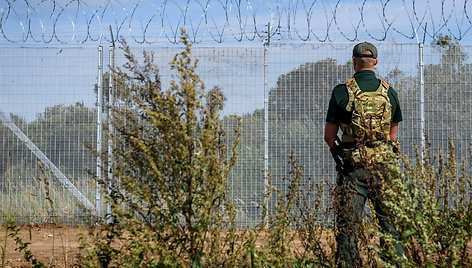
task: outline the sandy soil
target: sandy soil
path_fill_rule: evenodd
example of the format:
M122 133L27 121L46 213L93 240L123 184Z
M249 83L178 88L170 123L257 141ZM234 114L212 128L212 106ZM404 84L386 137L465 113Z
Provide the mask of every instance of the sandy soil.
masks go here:
M17 226L21 229L17 235L23 243L30 243L27 248L32 254L36 258L48 267L76 267L80 243L79 238L82 236L86 236L88 231L87 227L81 227L53 224L47 225L29 225ZM0 268L3 260L4 267L32 267L32 265L24 260L23 255L24 251L14 250L20 246L16 243L14 238L7 235L5 226L0 226L0 245L1 253L5 254L4 258L0 256Z
M16 226L20 229L18 233L14 238L8 235L5 226L0 225L0 268L32 267L32 264L24 260L24 251L15 250L19 245L15 241L15 237L19 237L23 243L29 243L26 250L30 250L33 256L48 267L61 268L79 267L80 249L80 237L86 238L90 227L82 226L73 226L57 224L49 224L45 225L28 225ZM472 255L472 240L469 243L469 255Z

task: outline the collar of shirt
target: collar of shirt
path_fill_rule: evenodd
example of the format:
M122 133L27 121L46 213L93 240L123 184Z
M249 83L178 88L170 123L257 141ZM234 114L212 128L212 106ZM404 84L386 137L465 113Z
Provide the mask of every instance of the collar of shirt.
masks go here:
M356 72L353 77L357 79L359 78L363 79L361 78L376 78L375 72L371 70L361 70L363 71Z

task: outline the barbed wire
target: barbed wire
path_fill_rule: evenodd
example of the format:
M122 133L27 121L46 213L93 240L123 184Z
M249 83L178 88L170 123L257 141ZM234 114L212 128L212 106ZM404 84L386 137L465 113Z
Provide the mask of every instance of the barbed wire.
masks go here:
M0 6L0 40L13 43L82 43L111 42L120 37L130 39L139 44L178 43L180 34L180 28L185 28L194 43L214 42L218 43L231 42L260 42L272 38L279 40L326 42L368 39L379 41L393 40L397 42L408 41L423 42L427 39L434 39L441 35L447 35L458 41L466 40L472 26L471 14L472 5L469 0L224 0L120 0L3 0Z

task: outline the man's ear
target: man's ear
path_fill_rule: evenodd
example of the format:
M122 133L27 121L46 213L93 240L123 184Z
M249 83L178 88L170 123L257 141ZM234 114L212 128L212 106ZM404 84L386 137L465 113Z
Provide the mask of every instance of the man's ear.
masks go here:
M378 59L376 57L374 60L374 66L377 65L378 61Z

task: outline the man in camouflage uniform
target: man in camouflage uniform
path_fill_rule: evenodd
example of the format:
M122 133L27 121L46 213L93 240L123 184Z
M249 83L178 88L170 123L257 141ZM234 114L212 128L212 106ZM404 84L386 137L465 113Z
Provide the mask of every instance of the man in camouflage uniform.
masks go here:
M352 62L355 73L352 79L348 79L345 84L338 85L333 89L326 118L324 140L332 151L335 146L335 142L338 137L338 130L342 129L341 145L347 161L343 167L338 167L336 217L337 264L341 267L363 267L358 250L358 234L364 211L364 207L367 199L371 200L380 226L383 230L388 232L398 239L399 235L391 224L391 217L382 201L382 190L385 181L389 181L387 175L391 173L391 167L396 165L397 159L392 145L396 142L398 127L398 123L403 120L397 94L386 82L377 78L374 71L378 61L376 48L372 43L364 42L356 45L353 50ZM360 123L353 127L354 97L357 93L352 89L358 89L359 93L384 91L388 106L388 121L379 128L385 133L367 133L375 128L371 126L364 126ZM398 254L403 255L404 251L402 245L398 244L395 247ZM374 170L381 171L380 176ZM366 131L361 135L362 129Z

